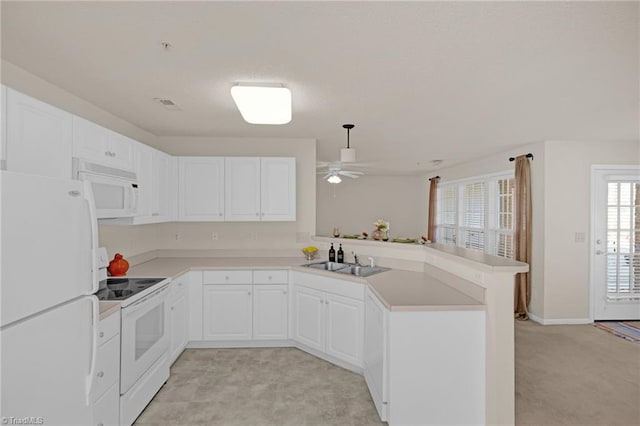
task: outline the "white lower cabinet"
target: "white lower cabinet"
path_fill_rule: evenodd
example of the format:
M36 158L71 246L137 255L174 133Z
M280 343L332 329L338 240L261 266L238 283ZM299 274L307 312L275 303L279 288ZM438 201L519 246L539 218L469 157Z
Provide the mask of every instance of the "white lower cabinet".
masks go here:
M202 340L208 341L286 340L288 336L288 272L284 270L249 271L245 270L217 271L204 271L202 291L203 309L203 331Z
M168 315L170 335L170 349L169 362L171 364L179 357L186 345L188 338L188 322L189 318L188 313L187 291L188 281L188 273L172 281L172 286L168 304L169 308L169 315Z
M120 350L120 312L118 311L99 322L98 333L98 343L94 376L92 380L91 397L93 404L93 424L98 426L119 425L119 408Z
M362 367L363 363L364 305L363 301L356 295L349 291L349 286L359 286L363 289L363 284L344 282L345 288L350 295L358 298L349 297L312 288L296 283L294 289L294 339L310 348L358 367ZM340 280L327 279L330 287L333 291L340 291ZM318 277L308 277L301 280L313 286Z
M287 339L288 319L288 285L284 284L274 284L270 285L253 285L253 331L252 336L254 340L280 340Z
M250 340L252 336L252 284L232 284L230 285L204 285L203 296L204 305L203 310L204 315L203 332L203 339L212 341L221 340Z
M370 391L372 399L382 421L387 421L388 397L388 383L387 379L388 361L387 353L388 341L388 312L382 304L370 290L367 290L365 304L364 358L363 357L364 369L364 377Z

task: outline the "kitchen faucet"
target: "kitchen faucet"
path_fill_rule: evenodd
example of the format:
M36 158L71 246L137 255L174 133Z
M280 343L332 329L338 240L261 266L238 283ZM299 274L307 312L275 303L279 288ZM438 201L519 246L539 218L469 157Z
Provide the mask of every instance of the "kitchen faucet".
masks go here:
M353 251L352 250L352 254L354 258L354 262L356 265L360 265L358 255Z
M368 259L370 263L370 267L374 268L375 266L375 261L373 257L368 257Z

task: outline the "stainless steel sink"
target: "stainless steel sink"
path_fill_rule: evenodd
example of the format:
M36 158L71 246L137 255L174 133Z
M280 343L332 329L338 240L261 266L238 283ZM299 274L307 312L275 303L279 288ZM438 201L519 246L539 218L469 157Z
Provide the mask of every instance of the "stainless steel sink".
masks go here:
M375 267L360 265L351 265L346 268L340 269L335 272L345 274L350 274L356 276L366 277L389 270L391 268L387 268L375 266Z
M390 270L390 268L379 267L377 266L374 267L362 265L358 265L351 263L341 263L325 261L303 265L303 266L317 269L331 271L342 274L348 274L363 277L367 277L382 272Z
M326 261L322 261L324 262L320 262L304 265L303 265L311 268L332 271L336 271L340 269L347 268L348 264L334 262Z

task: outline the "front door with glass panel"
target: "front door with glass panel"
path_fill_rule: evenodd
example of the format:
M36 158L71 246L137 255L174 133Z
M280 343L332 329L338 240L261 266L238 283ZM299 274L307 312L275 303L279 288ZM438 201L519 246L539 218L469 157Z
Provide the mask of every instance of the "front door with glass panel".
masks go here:
M594 320L640 320L640 168L617 168L595 167L593 175L592 189L593 201L593 218L594 234L592 240L592 262L593 304Z

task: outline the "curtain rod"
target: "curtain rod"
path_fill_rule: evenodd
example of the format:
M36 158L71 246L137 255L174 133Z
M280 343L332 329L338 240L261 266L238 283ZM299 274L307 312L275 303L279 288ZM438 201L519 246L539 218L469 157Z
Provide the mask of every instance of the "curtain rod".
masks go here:
M440 179L440 176L436 176L428 179L430 181L436 179Z
M534 157L532 153L527 153L526 156L526 158L530 158L532 161L534 158ZM511 162L515 160L515 157L511 157L510 156L509 161L511 161Z

